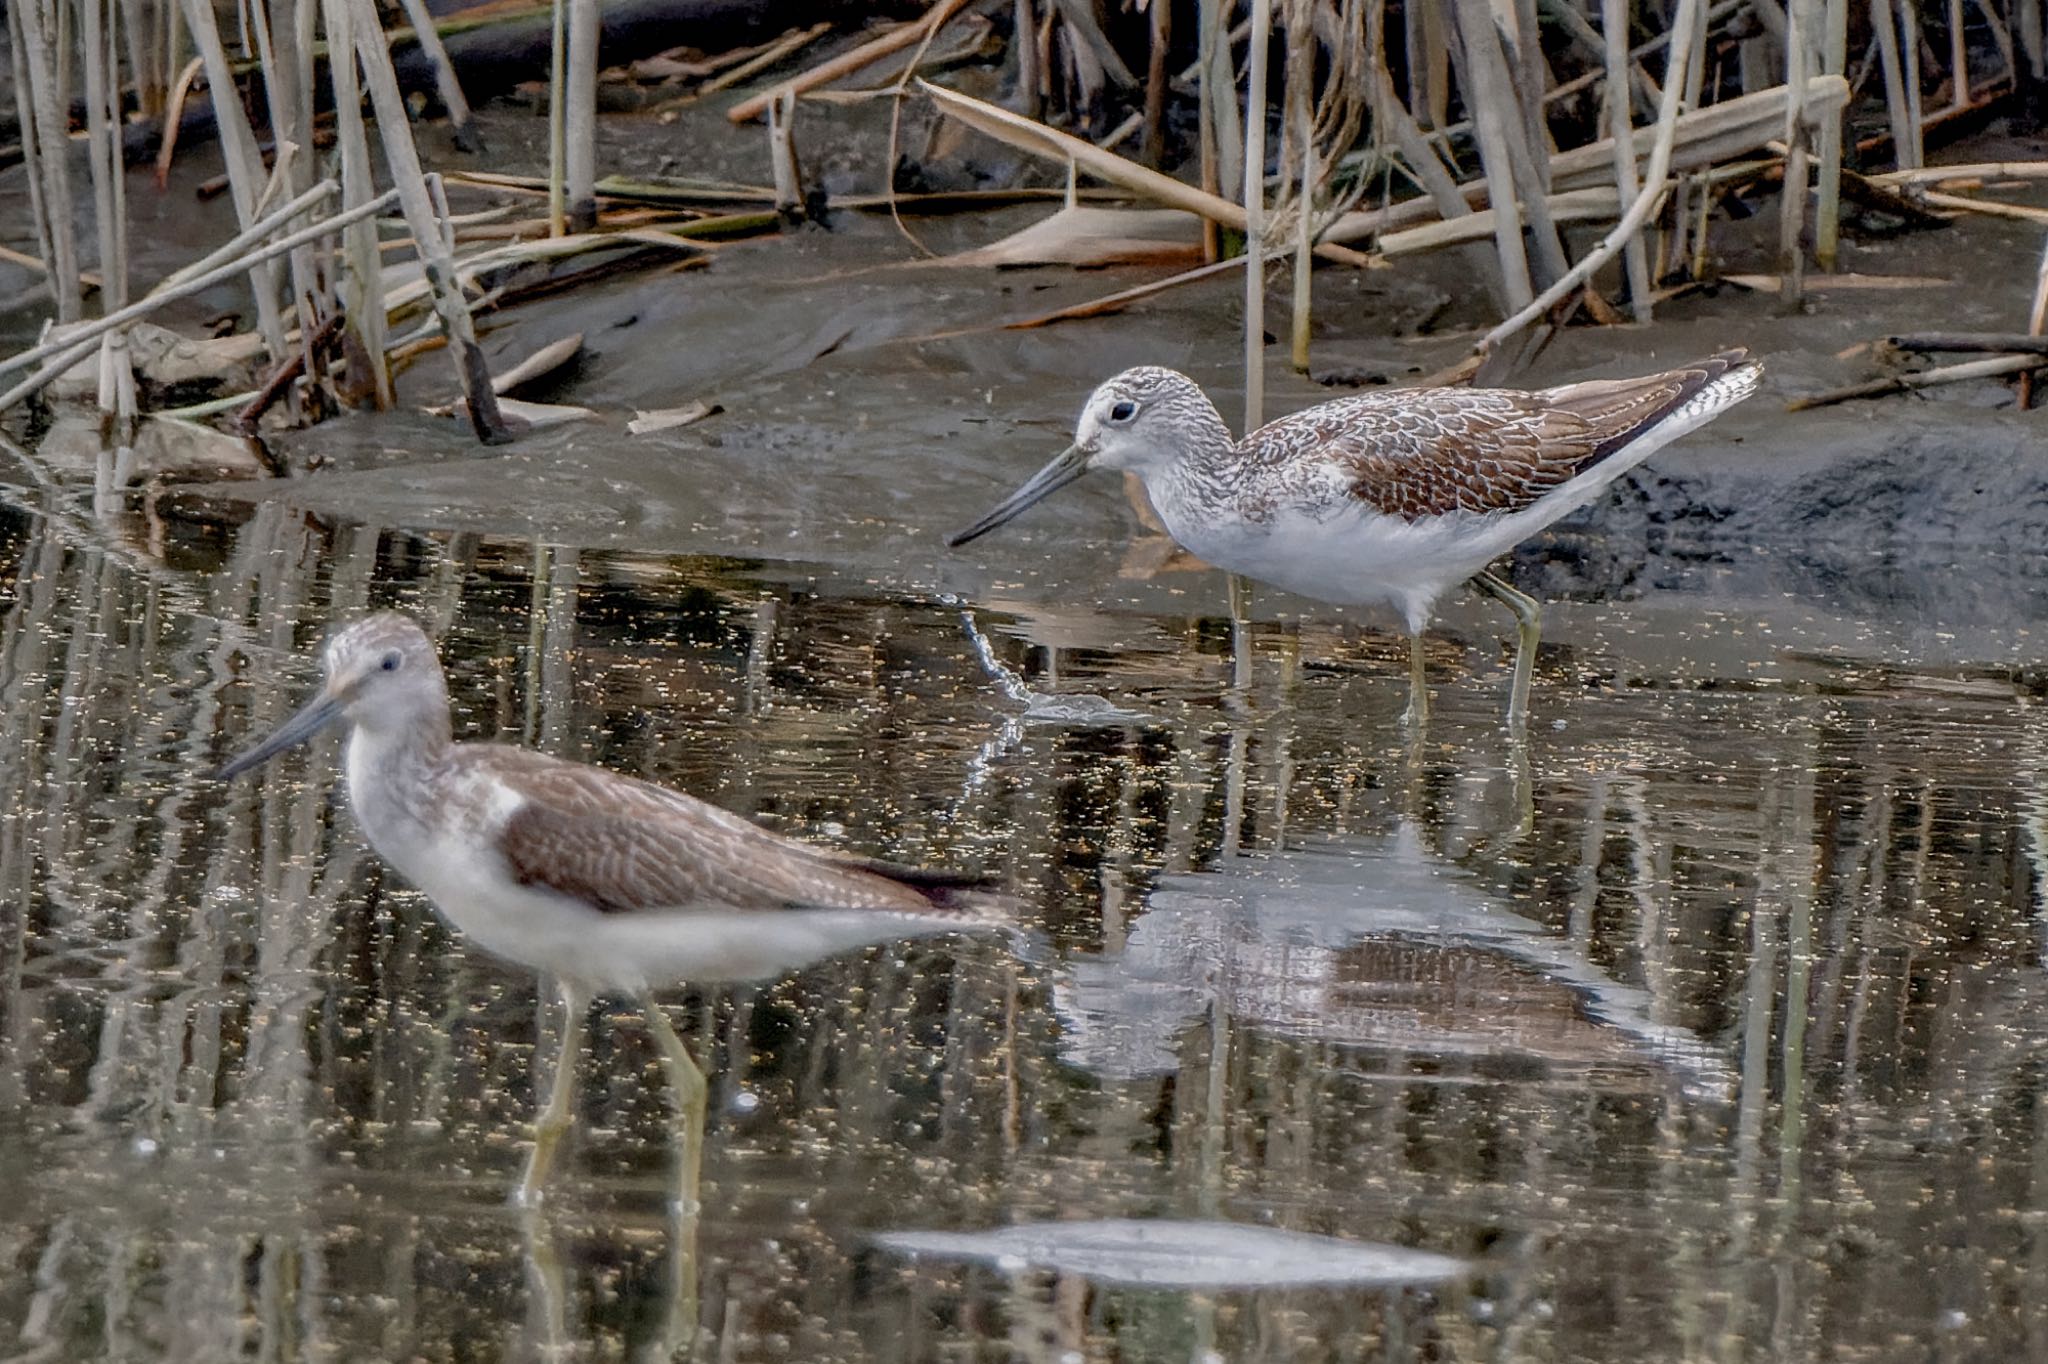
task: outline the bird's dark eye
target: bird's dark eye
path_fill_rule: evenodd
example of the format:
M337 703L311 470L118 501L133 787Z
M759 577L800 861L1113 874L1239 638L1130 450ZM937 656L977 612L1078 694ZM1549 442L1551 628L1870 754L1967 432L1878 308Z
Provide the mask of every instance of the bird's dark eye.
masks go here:
M1135 415L1137 409L1135 403L1130 400L1121 400L1114 404L1109 413L1110 419L1115 422L1126 422L1131 420Z
M385 655L382 659L380 665L382 670L388 672L395 671L401 666L401 655L395 651Z

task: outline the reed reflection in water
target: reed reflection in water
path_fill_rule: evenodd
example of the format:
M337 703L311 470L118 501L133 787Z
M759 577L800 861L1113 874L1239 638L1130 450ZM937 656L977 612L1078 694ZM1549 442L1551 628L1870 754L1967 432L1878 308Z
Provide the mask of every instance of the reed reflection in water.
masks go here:
M1063 1359L1274 1359L2006 1358L2048 1355L2044 1047L2042 723L2026 678L2008 671L1799 659L1784 636L1740 635L1734 661L1633 661L1634 685L1586 686L1603 661L1554 650L1539 673L1527 836L1503 841L1520 804L1487 662L1449 673L1426 751L1410 755L1396 723L1405 681L1393 637L1340 624L1256 625L1239 676L1225 623L979 605L972 635L951 604L808 589L788 565L663 559L316 525L268 507L224 542L167 528L137 546L51 501L0 515L0 885L0 1357ZM558 1207L532 1218L506 1206L552 1039L532 981L461 947L417 894L386 879L336 806L332 744L255 789L220 789L207 774L312 681L306 649L333 619L384 605L415 611L441 633L462 733L505 736L686 788L772 825L899 861L984 867L1027 901L1037 940L908 944L830 961L769 989L681 993L677 1017L712 1078L701 1219L674 1196L674 1121L630 1005L580 1031L589 1070ZM1472 1262L1468 1277L1432 1288L1144 1288L1060 1264L907 1260L875 1237L1122 1217L1234 1223L1422 1249ZM1020 703L989 676L982 649L1040 696L1101 696L1110 706Z

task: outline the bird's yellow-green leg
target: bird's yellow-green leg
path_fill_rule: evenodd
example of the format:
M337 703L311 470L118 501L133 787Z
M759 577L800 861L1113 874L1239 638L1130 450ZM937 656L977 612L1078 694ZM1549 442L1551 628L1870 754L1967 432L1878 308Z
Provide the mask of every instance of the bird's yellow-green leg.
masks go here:
M708 1088L704 1075L659 1005L651 996L642 995L640 1002L650 1032L661 1049L678 1108L683 1118L687 1145L682 1193L692 1215L697 1207Z
M1418 631L1410 635L1410 698L1402 719L1406 726L1419 733L1426 723L1428 711L1428 694L1422 634Z
M1508 707L1508 724L1519 727L1526 724L1532 671L1541 631L1541 605L1536 599L1514 588L1490 572L1481 572L1473 580L1476 586L1505 605L1516 617L1518 628L1518 648Z
M705 1129L708 1087L704 1076L659 1004L646 993L639 1000L649 1030L660 1048L683 1122L686 1147L677 1172L678 1186L671 1207L671 1295L665 1358L688 1356L697 1333L699 1305L697 1286L697 1230L699 1211L699 1181Z
M582 989L565 982L558 982L558 993L564 1009L558 1051L547 1104L536 1119L535 1140L522 1181L515 1195L517 1202L530 1207L537 1205L559 1141L571 1124L578 1042L589 997Z

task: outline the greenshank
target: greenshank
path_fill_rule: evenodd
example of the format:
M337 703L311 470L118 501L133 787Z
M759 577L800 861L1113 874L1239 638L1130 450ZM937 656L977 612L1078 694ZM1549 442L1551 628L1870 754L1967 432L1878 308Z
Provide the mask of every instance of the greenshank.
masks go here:
M636 996L669 1069L688 1127L693 1173L702 1132L705 1080L651 993L683 979L702 984L770 979L857 945L1002 926L1003 900L981 891L975 878L883 864L784 837L687 795L616 773L510 745L453 741L447 685L433 645L411 618L388 612L368 616L334 633L323 650L324 684L313 699L268 737L221 769L224 781L342 722L350 728L345 761L349 805L374 851L428 896L442 915L477 946L553 978L564 1009L563 1047L518 1196L536 1202L556 1146L569 1124L574 1085L573 1037L588 1003L601 992Z
M1540 621L1539 603L1486 570L1491 560L1588 501L1657 450L1755 392L1762 367L1738 348L1689 365L1638 377L1580 382L1542 390L1417 389L1376 392L1327 402L1276 420L1237 441L1200 387L1180 372L1154 366L1129 369L1097 387L1082 410L1072 444L988 514L947 540L954 547L982 536L1094 468L1137 473L1166 529L1187 550L1217 567L1311 598L1341 604L1388 603L1401 614L1411 638L1411 719L1420 721L1427 705L1420 638L1445 592L1468 580L1504 603L1517 617L1519 644L1508 712L1512 724L1523 721Z

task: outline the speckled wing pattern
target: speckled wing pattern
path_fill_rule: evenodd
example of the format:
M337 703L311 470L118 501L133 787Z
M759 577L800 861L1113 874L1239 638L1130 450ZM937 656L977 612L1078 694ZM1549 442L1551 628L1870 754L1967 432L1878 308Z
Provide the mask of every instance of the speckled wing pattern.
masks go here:
M1382 514L1412 521L1458 511L1500 515L1521 510L1618 451L1748 357L1732 350L1687 367L1626 379L1589 381L1541 391L1439 389L1377 393L1322 404L1264 426L1244 443L1249 456L1274 463L1310 461L1338 467L1346 496Z
M490 764L490 776L522 798L499 832L499 848L518 883L559 891L606 913L703 908L774 910L798 908L874 910L966 918L976 914L985 898L971 894L972 879L870 863L770 833L735 814L674 791L613 773L507 746L478 745L475 757Z

